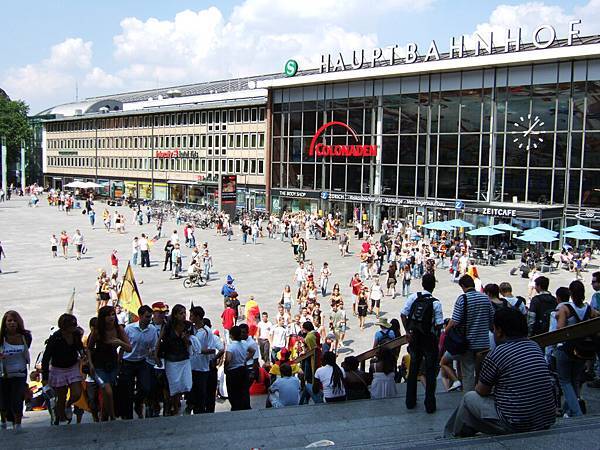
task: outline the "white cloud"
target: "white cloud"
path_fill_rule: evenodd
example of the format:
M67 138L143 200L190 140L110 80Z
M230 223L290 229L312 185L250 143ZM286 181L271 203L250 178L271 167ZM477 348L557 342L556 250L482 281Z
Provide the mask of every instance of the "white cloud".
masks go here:
M85 42L80 38L69 38L62 42L62 43L52 46L50 57L43 63L50 67L61 67L64 69L77 68L84 69L90 67L92 58L92 41Z
M581 30L581 36L596 34L600 23L600 0L591 0L582 7L575 7L571 10L566 10L560 6L547 4L543 2L531 2L515 5L499 5L491 13L488 21L477 25L475 32L486 37L490 32L494 32L494 44L504 44L506 35L506 29L510 29L514 32L520 27L522 31L522 42L531 42L533 33L537 27L543 24L553 25L557 33L557 38L566 38L569 29L568 25L570 21L581 19L582 23L574 28ZM546 35L542 34L539 38L543 39Z
M122 87L123 81L118 77L105 72L104 70L98 67L94 67L87 73L84 79L83 86L86 87L100 89L108 91L114 89Z

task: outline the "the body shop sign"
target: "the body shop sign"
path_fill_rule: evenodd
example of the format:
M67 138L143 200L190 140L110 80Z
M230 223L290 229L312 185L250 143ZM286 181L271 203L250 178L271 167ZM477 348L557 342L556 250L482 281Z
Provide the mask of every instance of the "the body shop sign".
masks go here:
M357 135L351 127L345 123L337 121L331 121L320 127L312 138L309 149L309 156L332 156L336 157L340 156L347 157L371 157L377 155L377 145L365 145L359 144L359 140ZM333 126L340 126L345 128L349 131L356 142L356 144L348 145L342 145L338 144L334 145L328 145L321 142L317 143L318 139L326 129Z
M182 150L176 149L174 150L158 150L154 153L156 158L163 158L167 159L172 158L198 158L198 152L193 150Z

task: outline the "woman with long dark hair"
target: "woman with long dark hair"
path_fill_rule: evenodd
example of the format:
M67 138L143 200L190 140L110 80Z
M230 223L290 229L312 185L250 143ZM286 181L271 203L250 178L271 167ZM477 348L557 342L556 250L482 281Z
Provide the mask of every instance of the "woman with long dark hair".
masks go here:
M121 348L126 352L131 352L132 347L127 336L122 327L118 325L115 309L111 306L104 306L99 309L98 314L97 328L90 335L88 342L88 356L90 373L94 378L99 388L102 389L102 400L101 421L115 420L115 413L113 393L113 387L116 381L118 370L118 359L117 348Z
M178 415L180 407L182 394L191 391L192 387L192 373L190 359L190 353L195 348L200 351L198 342L195 336L191 322L186 321L186 309L182 304L178 304L173 307L168 320L162 330L156 350L157 354L156 360L164 359L165 363L165 373L167 378L170 398L168 415Z
M7 429L7 420L13 422L13 429L20 430L23 411L24 398L27 387L27 366L30 360L29 351L32 340L31 333L25 329L22 318L16 311L10 310L5 313L0 325L0 428Z
M346 401L346 393L344 385L345 374L344 370L337 365L335 352L325 352L322 359L323 365L317 369L314 375L313 392L316 393L322 389L325 401L328 403Z
M62 314L58 320L58 330L48 339L42 360L42 383L50 385L56 392L57 397L55 426L62 421L72 421L72 411L71 406L78 401L82 393L81 384L83 378L81 374L80 359L84 352L82 341L83 330L78 326L76 317L70 314ZM67 404L67 396L69 392L69 400Z
M370 391L372 399L378 399L392 397L397 395L395 379L396 357L393 351L384 347L380 347L375 361L371 367L373 378Z

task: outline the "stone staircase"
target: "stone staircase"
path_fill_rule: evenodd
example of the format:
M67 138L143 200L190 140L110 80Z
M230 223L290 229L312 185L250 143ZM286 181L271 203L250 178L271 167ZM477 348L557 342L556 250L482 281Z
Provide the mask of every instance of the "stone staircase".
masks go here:
M0 433L7 438L11 449L124 449L189 448L282 449L303 448L316 441L327 440L334 442L336 448L379 448L386 449L409 448L429 449L444 448L467 448L490 449L520 448L535 449L579 448L583 449L600 448L600 415L593 412L600 412L600 391L590 389L586 392L590 414L578 419L560 419L554 427L547 431L496 437L483 436L466 439L443 439L442 432L445 422L460 400L461 393L437 393L438 412L426 415L421 400L413 411L406 411L403 394L392 399L355 401L337 404L302 406L279 409L255 409L247 411L218 413L209 415L170 417L94 424L94 423L56 427L47 426L26 428L22 434L15 434L10 430Z

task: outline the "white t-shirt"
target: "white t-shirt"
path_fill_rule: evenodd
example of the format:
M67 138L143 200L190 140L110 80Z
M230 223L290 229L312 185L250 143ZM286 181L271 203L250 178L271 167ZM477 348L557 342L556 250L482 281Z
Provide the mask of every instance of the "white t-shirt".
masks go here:
M298 267L295 272L295 277L298 282L302 282L306 280L306 269L299 267Z
M381 300L382 296L382 290L381 285L374 284L371 288L370 298L373 300Z
M297 377L278 377L274 382L269 389L272 392L278 392L278 400L276 403L277 406L294 406L299 404L300 396L300 381Z
M238 368L244 366L246 362L247 351L243 343L239 341L232 341L228 346L226 352L231 354L231 359L229 364L226 368L226 370L230 370Z
M265 322L261 320L258 324L259 334L259 338L262 339L268 339L270 335L273 328L273 324L269 321Z
M137 241L139 242L139 247L141 251L147 251L148 249L148 242L146 238L141 238Z
M317 369L314 376L320 381L323 387L323 392L325 399L329 398L333 398L343 396L346 394L344 386L342 382L339 388L334 389L331 383L331 379L333 372L333 366L326 365ZM342 378L345 379L345 372L343 368L340 368L342 372Z
M286 347L288 332L287 328L276 325L272 330L272 346L281 348Z
M179 243L179 235L177 233L173 233L170 238L172 244L175 245L175 244Z

